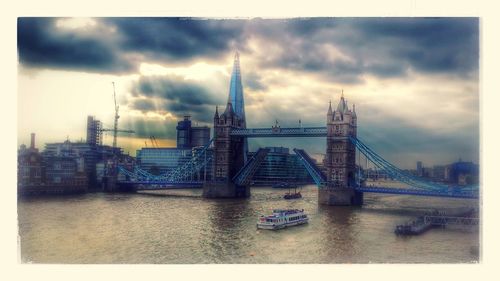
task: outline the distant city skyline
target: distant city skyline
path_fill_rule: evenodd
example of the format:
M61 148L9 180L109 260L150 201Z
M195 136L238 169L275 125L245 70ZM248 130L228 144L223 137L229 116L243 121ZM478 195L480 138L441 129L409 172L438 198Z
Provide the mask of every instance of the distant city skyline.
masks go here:
M133 154L153 135L165 146L175 146L176 124L185 115L191 115L194 124L211 126L216 104L224 108L227 101L234 54L239 51L247 127L271 127L277 119L282 126L297 126L300 119L303 126L325 126L329 100L336 106L343 90L350 107L355 103L358 116L358 136L386 159L403 168L414 168L418 160L426 166L451 163L460 159L479 163L479 18L322 18L266 20L211 20L162 18L18 18L18 144L29 144L30 132L37 133L37 147L43 149L43 143L85 139L87 115L93 115L111 129L114 115L112 81L115 82L120 108L120 128L136 130L136 136L119 136L118 145ZM326 141L322 138L309 139L258 139L249 141L251 151L260 146L280 146L305 148L312 154L324 153ZM111 146L112 137L110 133L103 141Z

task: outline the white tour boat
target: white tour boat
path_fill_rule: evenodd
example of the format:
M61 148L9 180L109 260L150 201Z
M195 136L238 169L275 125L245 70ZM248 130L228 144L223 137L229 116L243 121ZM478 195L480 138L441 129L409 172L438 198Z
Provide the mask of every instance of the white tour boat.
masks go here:
M308 219L307 214L305 214L303 208L302 210L294 209L278 209L273 211L272 215L266 216L261 216L257 222L257 228L264 229L269 229L273 230L307 223Z

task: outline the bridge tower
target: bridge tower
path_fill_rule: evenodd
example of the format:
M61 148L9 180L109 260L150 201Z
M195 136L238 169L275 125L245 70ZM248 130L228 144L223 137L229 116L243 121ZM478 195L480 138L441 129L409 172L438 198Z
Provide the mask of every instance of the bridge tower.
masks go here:
M330 103L327 115L327 138L326 155L324 161L324 166L326 170L327 181L326 186L320 188L318 198L320 204L333 205L361 205L363 201L362 193L354 190L355 182L356 162L356 149L354 144L350 142L349 136L356 137L357 131L357 118L354 105L352 110L349 109L343 93L336 109L332 112L331 101Z
M226 108L223 114L219 115L217 107L214 117L214 148L213 169L214 181L205 183L203 189L203 196L209 198L223 198L246 197L250 196L250 190L248 186L239 186L232 182L232 179L243 166L245 162L244 158L245 150L245 138L230 135L232 129L241 128L245 128L245 120L238 115L233 108L231 101L228 101Z

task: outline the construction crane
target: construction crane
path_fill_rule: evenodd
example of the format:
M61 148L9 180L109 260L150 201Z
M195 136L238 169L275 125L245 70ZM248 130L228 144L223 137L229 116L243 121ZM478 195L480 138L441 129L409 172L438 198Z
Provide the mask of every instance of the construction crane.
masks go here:
M158 142L157 141L155 137L156 136L150 136L151 143L153 148L159 148Z
M116 148L117 146L117 134L118 132L125 133L136 133L132 130L119 130L118 127L119 111L119 106L116 101L116 95L115 86L114 82L112 82L113 86L113 93L115 108L114 127L113 129L108 129L102 128L101 131L104 132L108 131L113 132L113 148Z
M113 147L116 148L117 146L117 137L118 127L119 111L119 107L117 104L116 99L116 95L115 86L114 82L112 82L113 86L113 90L115 110L114 126L113 135Z

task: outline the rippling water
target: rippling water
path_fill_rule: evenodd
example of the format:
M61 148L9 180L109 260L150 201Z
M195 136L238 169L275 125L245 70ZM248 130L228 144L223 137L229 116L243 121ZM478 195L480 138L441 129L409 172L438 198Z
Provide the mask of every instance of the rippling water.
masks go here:
M251 199L202 199L200 190L163 191L135 194L108 194L98 193L73 196L20 199L18 203L18 215L22 262L45 263L161 263L167 264L220 263L458 263L479 261L479 228L453 227L442 229L433 229L422 235L410 237L397 237L393 232L395 225L412 218L421 212L431 208L450 209L469 206L477 207L477 202L469 200L392 195L365 194L365 204L361 207L340 207L317 205L317 189L313 186L306 186L302 192L304 198L297 200L281 200L285 191L271 188L253 188ZM305 209L310 218L309 224L285 229L278 231L256 230L256 219L261 214L267 214L274 208L292 208Z

